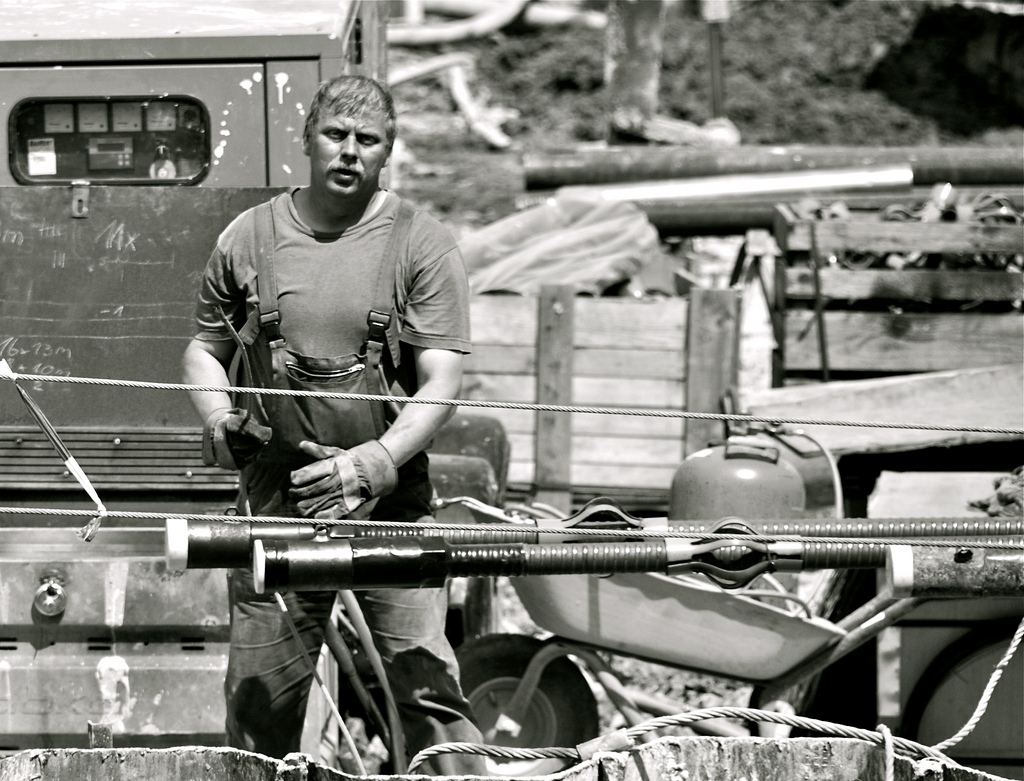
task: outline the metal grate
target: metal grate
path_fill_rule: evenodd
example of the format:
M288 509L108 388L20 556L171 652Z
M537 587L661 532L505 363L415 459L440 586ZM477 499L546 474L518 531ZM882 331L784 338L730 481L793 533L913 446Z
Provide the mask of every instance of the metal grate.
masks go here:
M233 490L237 485L237 474L203 464L201 458L201 429L146 429L119 431L68 428L57 430L61 438L97 489L149 490ZM11 427L0 430L0 489L31 490L79 490L78 484L41 430L30 427Z

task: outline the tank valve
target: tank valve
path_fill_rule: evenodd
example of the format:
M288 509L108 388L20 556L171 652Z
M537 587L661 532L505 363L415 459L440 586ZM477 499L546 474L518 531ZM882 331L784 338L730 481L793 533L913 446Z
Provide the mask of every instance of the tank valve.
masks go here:
M53 618L60 616L65 612L67 605L67 594L63 584L63 577L56 573L47 573L41 578L41 582L34 595L33 604L34 609L42 616Z

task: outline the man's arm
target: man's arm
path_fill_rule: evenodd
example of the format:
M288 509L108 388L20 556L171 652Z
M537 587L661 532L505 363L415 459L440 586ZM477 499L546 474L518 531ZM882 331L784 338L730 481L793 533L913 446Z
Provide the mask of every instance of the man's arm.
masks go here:
M183 382L194 385L230 387L230 381L226 372L237 346L230 340L212 341L193 339L186 348L183 358ZM202 422L207 421L212 413L220 409L232 409L232 401L228 392L200 391L189 391L189 397Z
M379 440L391 456L396 466L403 464L428 445L438 431L455 413L457 407L449 405L407 403L389 429L381 436ZM419 388L413 397L445 399L457 399L461 390L463 367L463 354L446 349L413 347L414 365Z

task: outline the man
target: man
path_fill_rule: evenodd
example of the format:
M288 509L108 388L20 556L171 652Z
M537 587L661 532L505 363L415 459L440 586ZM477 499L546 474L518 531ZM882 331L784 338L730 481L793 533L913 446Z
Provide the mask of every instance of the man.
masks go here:
M460 392L463 354L469 352L468 287L457 244L445 228L378 185L395 139L396 118L392 98L375 80L346 75L323 83L310 105L302 145L310 161L310 186L292 190L240 215L223 232L207 266L197 308L198 333L185 350L184 381L203 386L230 386L228 370L238 352L243 382L254 386L380 394L395 384L407 395L454 400ZM294 396L241 394L237 405L227 393L192 392L191 398L204 424L204 461L241 472L239 510L243 514L334 518L354 517L411 522L430 518L432 493L424 449L455 407L430 404L406 404L398 411L381 403ZM301 633L304 648L297 644L272 594L255 595L251 570L231 573L232 637L226 683L228 742L233 746L279 757L298 749L312 675L303 653L316 662L335 597L333 592L288 593L284 599ZM445 595L442 589L357 592L398 704L409 753L446 741L483 742L460 688L454 654L444 635ZM481 757L433 757L427 771L447 775L486 774Z

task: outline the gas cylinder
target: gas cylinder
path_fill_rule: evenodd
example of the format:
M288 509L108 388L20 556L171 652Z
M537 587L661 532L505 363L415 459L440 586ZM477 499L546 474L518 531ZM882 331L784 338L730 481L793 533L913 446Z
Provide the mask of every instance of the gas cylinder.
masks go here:
M672 520L714 520L734 516L747 520L801 518L805 516L807 497L804 479L799 470L783 452L783 444L765 436L731 436L724 442L693 453L682 462L674 474L671 486L668 517Z

